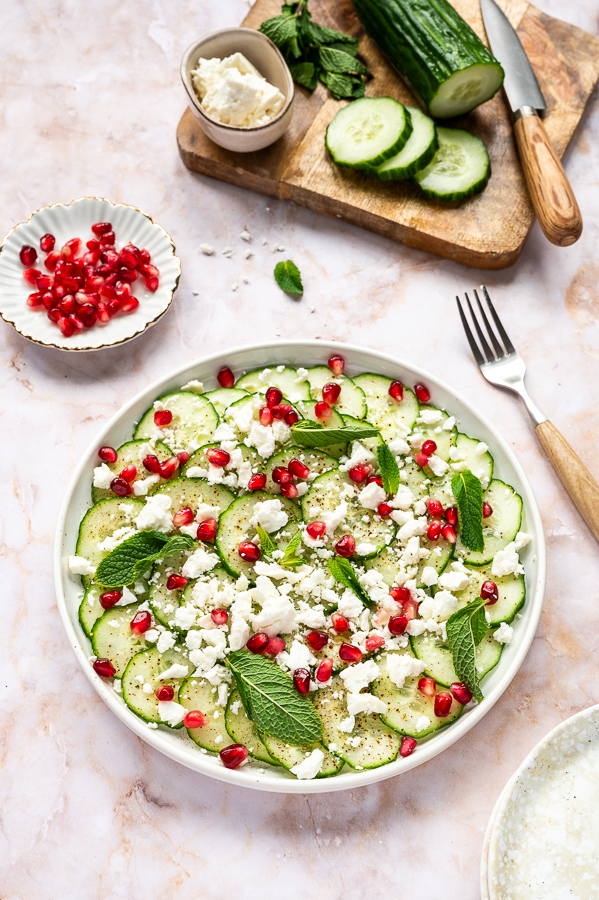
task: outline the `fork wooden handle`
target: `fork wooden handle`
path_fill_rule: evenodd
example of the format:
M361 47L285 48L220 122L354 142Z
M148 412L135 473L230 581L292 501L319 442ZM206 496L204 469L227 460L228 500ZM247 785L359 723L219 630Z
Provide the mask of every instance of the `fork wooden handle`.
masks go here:
M583 463L562 435L550 421L545 421L536 426L536 432L543 447L558 476L595 537L599 542L599 486Z
M527 114L517 119L514 125L515 135L521 161L534 209L542 229L548 240L557 246L567 246L576 242L582 233L582 219L576 199L562 165L552 145L542 122L538 115Z

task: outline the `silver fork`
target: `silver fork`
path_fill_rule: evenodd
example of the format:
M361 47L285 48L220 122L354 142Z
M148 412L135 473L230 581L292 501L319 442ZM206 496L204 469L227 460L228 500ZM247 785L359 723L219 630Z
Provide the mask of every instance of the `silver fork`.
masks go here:
M533 422L539 439L558 476L595 537L599 542L599 487L586 467L562 435L533 402L524 385L526 367L524 362L515 349L500 320L484 285L482 289L491 321L475 289L474 293L479 315L474 310L467 293L465 297L478 340L474 336L459 297L456 298L461 319L471 349L482 374L493 385L510 390L521 397ZM484 324L488 340L479 322L479 318Z

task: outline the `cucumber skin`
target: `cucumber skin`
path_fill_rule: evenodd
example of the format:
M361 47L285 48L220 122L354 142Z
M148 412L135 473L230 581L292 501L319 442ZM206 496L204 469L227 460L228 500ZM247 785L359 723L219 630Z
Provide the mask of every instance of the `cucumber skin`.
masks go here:
M339 159L335 152L331 147L329 141L329 129L335 120L336 116L329 124L325 133L325 145L333 161L339 166L369 173L388 158L392 157L403 149L409 138L413 130L410 113L404 105L405 121L405 127L395 144L386 151L369 160L361 164L352 164ZM368 98L364 97L354 101L352 103L368 102L379 99L394 99L389 97L377 98ZM339 112L343 112L344 107ZM404 106L397 101L399 105Z
M365 29L392 65L408 83L427 110L442 86L452 75L473 65L484 64L501 67L496 59L481 41L472 29L446 0L352 0L357 15Z
M409 179L424 168L426 168L433 159L438 149L439 145L437 135L435 130L434 140L418 159L403 168L401 174L396 174L398 170L393 170L381 171L380 167L373 170L372 174L374 174L382 181L398 180Z

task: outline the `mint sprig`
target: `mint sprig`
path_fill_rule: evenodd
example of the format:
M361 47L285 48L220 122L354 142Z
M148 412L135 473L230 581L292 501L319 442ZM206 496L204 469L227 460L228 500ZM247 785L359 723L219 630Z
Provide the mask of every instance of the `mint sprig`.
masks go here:
M317 423L307 420L301 420L292 426L292 436L295 444L310 448L321 448L338 444L342 444L378 435L380 430L374 426L350 425L325 428Z
M482 523L483 519L483 494L481 481L467 468L462 472L454 474L451 483L452 491L457 503L460 535L463 544L471 550L481 552L484 548L484 540Z
M290 260L278 262L274 269L274 276L279 287L284 291L291 294L298 295L302 294L304 290L300 272L297 266Z
M286 547L282 558L275 561L280 565L284 567L296 567L303 564L304 560L296 554L301 542L302 535L298 528ZM257 532L260 539L260 543L261 549L264 555L272 559L274 553L278 548L272 538L261 525L257 525Z
M263 554L271 558L273 553L277 550L277 545L266 531L261 525L257 525L257 533L259 537L261 550Z
M384 489L387 494L394 496L398 491L400 480L399 468L396 460L386 442L381 442L377 447L377 458Z
M484 598L478 598L451 615L446 624L447 641L452 655L454 668L458 679L468 687L477 701L481 702L484 698L479 684L478 673L476 669L476 647L480 642L488 629L484 613Z
M246 713L260 731L285 742L301 745L320 741L323 736L323 728L321 720L310 701L296 691L291 677L270 660L243 650L239 650L229 654L226 661L234 676Z
M132 536L120 544L103 559L98 566L95 577L97 582L105 588L113 589L128 585L136 580L158 559L168 557L193 547L196 543L190 536L180 534L169 537L159 531L142 531Z
M373 607L373 602L370 597L360 583L355 573L355 571L350 561L346 559L338 557L333 557L328 560L328 567L335 580L354 592L366 607Z

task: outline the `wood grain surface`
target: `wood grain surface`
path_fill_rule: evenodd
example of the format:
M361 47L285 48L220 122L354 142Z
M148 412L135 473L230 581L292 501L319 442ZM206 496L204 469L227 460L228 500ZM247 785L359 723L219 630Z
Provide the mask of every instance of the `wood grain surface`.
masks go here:
M192 170L267 195L287 199L327 215L334 216L403 243L470 266L485 269L498 269L512 265L518 258L535 216L517 151L509 107L502 92L470 114L449 123L470 130L485 142L491 159L492 178L483 193L461 204L443 204L424 199L417 188L407 181L385 182L334 165L324 147L324 131L342 103L333 100L320 83L312 95L296 85L293 119L289 131L271 147L253 154L236 154L216 146L206 138L189 108L179 123L177 138L183 163ZM587 32L545 15L524 0L498 0L517 32L536 74L548 107L543 119L547 134L559 158L563 155L582 116L586 104L599 76L599 42ZM408 87L391 68L359 24L350 0L311 0L310 7L315 20L360 37L360 52L374 76L365 89L368 96L393 96L405 104L417 105ZM257 0L242 25L255 28L280 10L280 0ZM451 0L458 11L486 42L478 0Z

